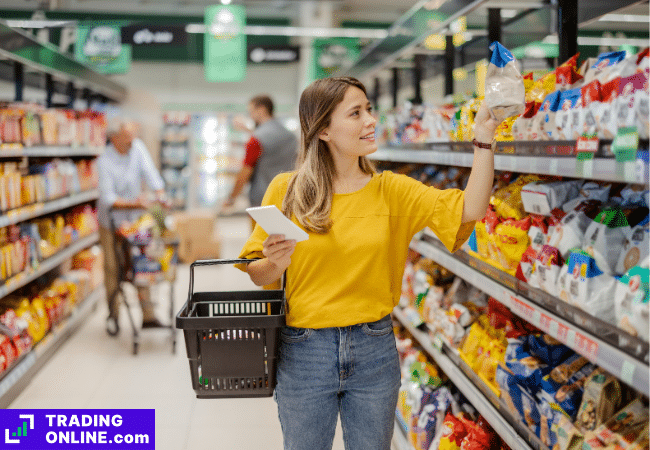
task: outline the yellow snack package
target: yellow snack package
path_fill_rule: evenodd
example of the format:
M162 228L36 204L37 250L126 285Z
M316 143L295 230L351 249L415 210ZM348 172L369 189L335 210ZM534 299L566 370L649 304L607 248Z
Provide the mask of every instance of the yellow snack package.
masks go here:
M513 126L517 118L521 116L518 115L516 116L512 116L507 118L499 124L496 131L495 138L498 142L499 141L505 142L514 140L513 131Z
M513 275L516 273L516 269L524 253L530 244L530 240L528 233L531 222L529 216L524 219L516 221L511 219L506 220L497 225L494 236L494 241L497 251L496 257L498 262L505 270Z
M545 99L547 95L555 91L556 77L556 72L552 71L537 80L526 94L526 103L534 101L540 103Z
M527 214L524 209L521 195L522 187L531 182L541 180L537 175L524 175L519 177L512 183L496 191L490 198L490 204L493 205L496 212L500 217L505 219L510 218L517 220L524 218Z

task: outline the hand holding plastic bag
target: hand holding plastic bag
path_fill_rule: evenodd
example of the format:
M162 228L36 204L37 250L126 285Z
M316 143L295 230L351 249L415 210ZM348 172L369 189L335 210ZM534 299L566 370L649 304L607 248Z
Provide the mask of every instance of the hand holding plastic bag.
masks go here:
M489 46L493 53L491 60L487 70L485 88L485 101L489 109L492 116L499 122L509 117L520 115L525 111L525 90L523 78L516 66L516 61L511 52L498 42L494 42Z

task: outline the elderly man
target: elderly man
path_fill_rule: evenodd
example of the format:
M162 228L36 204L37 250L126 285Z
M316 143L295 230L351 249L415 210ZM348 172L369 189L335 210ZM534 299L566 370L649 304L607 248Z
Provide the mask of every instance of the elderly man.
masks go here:
M114 246L114 238L111 228L110 208L118 209L114 216L117 226L124 220L132 220L139 215L138 209L146 209L150 204L142 189L142 180L144 179L149 188L154 191L159 199L164 197L164 183L154 164L144 143L136 137L137 125L120 119L110 120L107 131L109 142L105 151L98 159L99 185L98 217L100 225L100 238L104 251L104 268L109 314L107 321L107 333L113 337L119 333L118 321L120 301L117 295L118 285L118 269ZM155 317L148 287L140 287L137 292L142 308L143 320L142 329L163 326Z

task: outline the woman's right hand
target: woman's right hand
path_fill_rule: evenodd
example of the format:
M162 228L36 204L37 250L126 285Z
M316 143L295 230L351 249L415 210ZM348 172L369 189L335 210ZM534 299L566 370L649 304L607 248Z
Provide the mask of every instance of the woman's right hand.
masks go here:
M271 263L283 271L287 269L291 262L291 256L295 250L296 242L295 240L285 240L285 235L270 235L263 243L263 254L268 260Z

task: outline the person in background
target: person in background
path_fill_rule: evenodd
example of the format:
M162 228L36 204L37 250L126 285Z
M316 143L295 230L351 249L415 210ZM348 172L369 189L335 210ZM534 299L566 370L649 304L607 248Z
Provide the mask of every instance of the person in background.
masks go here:
M107 129L108 144L104 152L98 159L99 188L98 217L100 228L100 239L104 252L104 268L109 314L107 321L107 333L112 336L119 334L119 300L116 294L118 287L118 266L114 249L115 241L111 227L111 213L117 226L124 220L132 221L137 219L144 209L148 208L152 202L142 189L142 182L144 178L148 187L155 192L157 200L164 200L164 182L159 174L143 141L136 137L137 125L118 118L109 121ZM142 309L143 319L142 328L150 328L163 326L155 316L148 287L138 287L138 296ZM117 211L110 213L111 207Z
M281 329L275 393L286 450L331 450L339 414L346 448L357 450L390 450L400 381L400 368L390 313L399 301L403 274L410 241L417 232L427 226L434 231L449 251L457 251L469 237L476 221L483 218L487 209L494 177L493 141L498 122L491 118L484 103L476 115L473 167L466 188L439 190L409 177L386 171L378 174L367 156L377 151L375 140L375 118L363 84L353 77L319 79L305 89L300 99L301 146L297 171L276 176L264 196L262 205L276 205L286 216L309 233L309 239L298 243L278 235L268 235L257 225L241 252L240 258L262 258L236 267L246 271L256 285L266 285L280 279L285 272L287 305L286 326Z
M274 105L272 99L264 94L252 98L248 104L248 112L250 117L255 123L255 128L246 146L246 153L242 167L237 176L234 187L223 206L227 208L232 206L246 184L250 181L249 200L251 206L260 206L265 192L270 182L277 174L294 169L297 155L297 140L295 135L284 127L274 116ZM246 129L243 124L235 122L235 126Z

